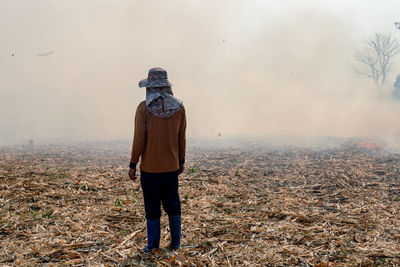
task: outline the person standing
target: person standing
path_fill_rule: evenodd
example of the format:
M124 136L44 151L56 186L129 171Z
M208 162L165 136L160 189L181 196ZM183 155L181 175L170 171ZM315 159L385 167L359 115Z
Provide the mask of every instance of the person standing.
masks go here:
M186 140L186 118L185 109L181 101L173 95L171 84L168 80L167 72L161 68L151 68L148 73L148 78L139 82L139 87L146 87L146 100L139 104L136 111L134 133L130 164L129 175L130 180L136 180L136 168L140 158L140 180L143 194L146 218L147 234L147 244L143 252L152 252L154 248L159 248L160 238L160 228L161 204L168 215L171 238L171 242L169 248L174 250L180 248L181 225L181 207L178 189L178 175L184 171Z

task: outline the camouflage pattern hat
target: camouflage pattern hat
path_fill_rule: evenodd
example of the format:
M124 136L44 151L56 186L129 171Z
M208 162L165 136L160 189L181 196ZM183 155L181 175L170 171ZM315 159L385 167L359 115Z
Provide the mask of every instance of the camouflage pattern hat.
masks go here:
M147 79L144 79L139 82L139 87L159 87L172 86L172 85L168 80L167 72L164 69L157 67L156 68L152 68L149 70L148 77Z

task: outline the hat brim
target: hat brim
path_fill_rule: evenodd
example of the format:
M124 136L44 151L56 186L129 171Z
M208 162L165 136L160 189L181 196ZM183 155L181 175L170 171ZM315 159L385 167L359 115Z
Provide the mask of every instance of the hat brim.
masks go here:
M149 81L148 79L144 79L139 82L139 87L159 87L172 86L172 84L167 80L163 80Z

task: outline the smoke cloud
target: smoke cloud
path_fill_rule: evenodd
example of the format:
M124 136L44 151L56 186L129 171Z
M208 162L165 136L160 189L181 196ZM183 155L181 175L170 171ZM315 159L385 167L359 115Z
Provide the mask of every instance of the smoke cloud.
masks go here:
M400 134L400 126L397 122L400 106L391 96L393 82L400 71L399 58L394 62L392 74L388 79L384 93L378 93L370 80L352 73L349 64L355 64L354 53L363 47L362 38L371 36L376 31L390 34L400 40L400 32L393 27L400 4L396 1L386 1L384 6L376 1L303 1L186 1L127 0L115 1L53 1L49 0L27 1L0 1L0 144L23 142L29 139L48 141L55 140L99 140L132 138L135 107L145 98L145 91L136 84L146 76L149 68L159 66L167 70L176 96L182 99L187 111L189 137L228 135L340 136L345 137L380 138L397 142ZM362 12L354 9L356 4L364 6Z

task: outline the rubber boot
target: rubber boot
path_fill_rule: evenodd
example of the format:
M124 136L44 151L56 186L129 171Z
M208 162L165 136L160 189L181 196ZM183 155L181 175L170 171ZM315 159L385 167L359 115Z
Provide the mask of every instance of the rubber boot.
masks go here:
M181 216L179 215L177 216L169 216L169 224L171 236L171 241L170 248L171 250L175 250L180 248L181 226Z
M160 219L147 219L147 244L143 251L147 253L151 253L152 252L154 248L159 249L160 237Z

